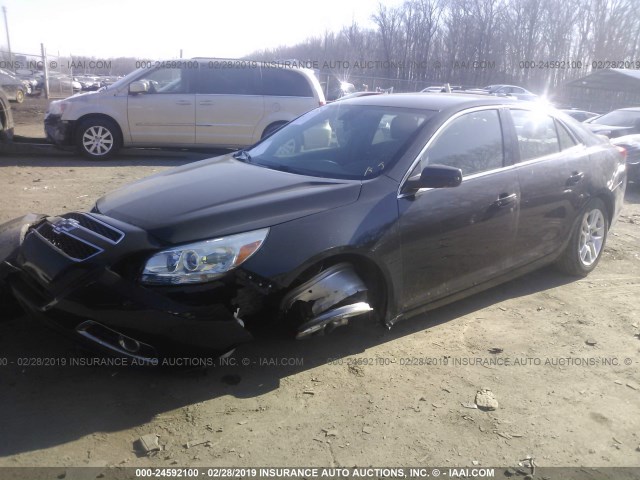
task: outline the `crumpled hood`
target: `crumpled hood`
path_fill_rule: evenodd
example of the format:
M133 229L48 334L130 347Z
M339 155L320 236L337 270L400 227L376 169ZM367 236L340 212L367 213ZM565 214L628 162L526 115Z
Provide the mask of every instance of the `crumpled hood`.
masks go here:
M345 205L357 201L361 187L361 181L329 179L292 174L244 163L227 155L190 164L151 176L112 192L99 199L96 205L100 213L142 228L161 241L171 244L182 243L205 239L267 227Z

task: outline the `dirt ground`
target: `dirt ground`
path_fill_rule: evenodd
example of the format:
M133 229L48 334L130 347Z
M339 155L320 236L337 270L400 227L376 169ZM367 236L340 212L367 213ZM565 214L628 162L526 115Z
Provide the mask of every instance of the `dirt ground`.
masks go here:
M0 373L0 466L421 466L513 466L530 454L539 466L640 467L640 185L630 185L621 217L611 232L602 262L589 277L575 281L547 268L386 330L367 321L356 322L329 335L299 342L266 337L238 349L229 365L187 370L87 366L47 367L24 366L25 359L71 358L79 355L74 345L27 318L0 322ZM0 223L28 212L56 213L90 208L99 196L123 184L164 169L212 155L188 152L130 151L110 162L91 163L66 153L0 156ZM157 434L163 450L147 457L135 449L136 439L145 434ZM494 412L471 408L478 390L491 389L500 405ZM39 124L17 114L17 133L37 131Z

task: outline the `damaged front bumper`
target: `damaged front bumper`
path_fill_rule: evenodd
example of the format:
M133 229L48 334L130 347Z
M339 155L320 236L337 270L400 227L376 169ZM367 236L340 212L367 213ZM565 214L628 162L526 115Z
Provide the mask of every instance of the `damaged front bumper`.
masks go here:
M272 305L274 317L291 327L296 338L305 338L347 324L350 318L371 312L368 289L354 265L343 263L328 265L290 290L256 273L237 268L215 281L187 286L145 286L138 281L144 261L162 247L142 229L96 213L69 213L58 217L29 215L0 226L0 287L4 286L28 313L90 345L114 355L150 360L177 355L222 355L253 338L239 317L259 313L263 322L267 304Z
M44 125L45 133L47 139L57 145L64 146L69 146L73 144L73 122L62 120L61 115L56 115L48 114L45 116Z
M70 213L59 217L31 215L0 225L0 281L27 312L86 343L113 354L148 359L174 355L220 355L251 339L251 335L233 312L233 299L240 288L235 275L197 288L147 288L138 283L139 266L148 253L158 248L142 229L95 214Z

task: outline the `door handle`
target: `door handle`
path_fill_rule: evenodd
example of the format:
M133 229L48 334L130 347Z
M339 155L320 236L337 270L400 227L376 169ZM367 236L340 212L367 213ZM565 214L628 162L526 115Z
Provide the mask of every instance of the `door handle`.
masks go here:
M574 171L571 175L567 180L566 185L569 186L578 184L580 182L584 179L585 175L583 172Z
M497 207L501 207L513 204L517 201L518 195L515 193L501 193L498 198L492 205Z
M204 106L206 106L213 105L213 101L201 101L200 103L199 101L199 105Z
M192 103L188 101L183 100L181 101L177 101L176 104L179 105L191 105Z

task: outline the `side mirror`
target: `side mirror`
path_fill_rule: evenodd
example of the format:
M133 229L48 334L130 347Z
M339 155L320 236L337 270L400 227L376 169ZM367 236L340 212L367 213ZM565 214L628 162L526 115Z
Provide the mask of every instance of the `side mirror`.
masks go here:
M418 190L422 188L450 188L459 186L462 181L462 173L460 169L448 166L440 165L433 165L425 167L419 176L411 177L406 181L404 189L406 193Z
M129 93L132 94L146 93L149 89L149 86L148 82L142 81L133 81L129 86Z

